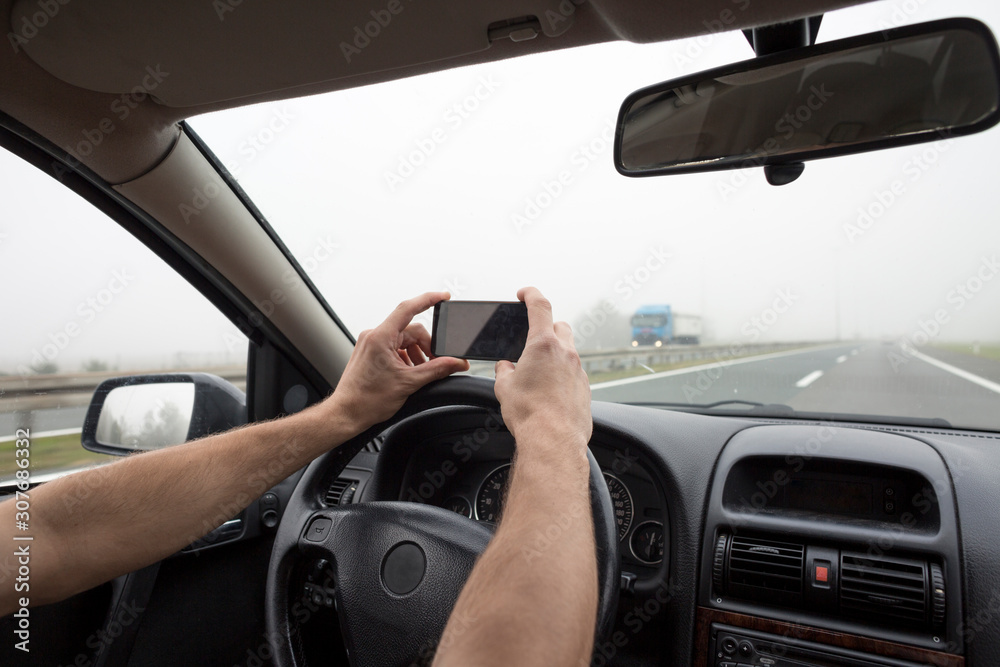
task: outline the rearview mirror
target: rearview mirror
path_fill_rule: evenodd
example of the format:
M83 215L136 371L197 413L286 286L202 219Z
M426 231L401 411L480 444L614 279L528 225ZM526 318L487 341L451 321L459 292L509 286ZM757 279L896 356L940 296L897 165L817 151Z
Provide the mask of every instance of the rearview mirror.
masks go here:
M622 105L616 130L615 165L620 173L631 176L694 172L771 165L789 165L808 160L888 148L979 132L995 125L1000 119L1000 61L995 40L986 25L971 19L945 19L777 53L641 89L628 97Z
M97 387L86 416L81 437L82 446L91 451L119 455L168 447L247 423L245 395L230 383L216 376L202 373L168 373L114 378L104 381Z

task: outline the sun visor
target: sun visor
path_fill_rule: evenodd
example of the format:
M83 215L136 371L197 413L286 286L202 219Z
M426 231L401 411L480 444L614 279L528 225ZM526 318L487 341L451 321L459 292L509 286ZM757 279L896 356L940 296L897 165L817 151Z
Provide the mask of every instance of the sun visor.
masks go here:
M517 41L562 34L572 25L577 4L570 0L480 0L453 2L446 0L373 0L343 2L308 0L292 3L257 0L201 0L73 2L69 0L17 0L12 8L10 46L25 53L50 74L76 87L107 93L145 92L167 107L185 107L215 103L456 57L482 51L497 39Z

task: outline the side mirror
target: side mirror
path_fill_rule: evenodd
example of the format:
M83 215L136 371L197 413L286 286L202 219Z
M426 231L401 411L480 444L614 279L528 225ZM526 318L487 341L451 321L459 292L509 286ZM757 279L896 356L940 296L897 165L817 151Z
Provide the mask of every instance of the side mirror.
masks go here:
M88 409L82 430L81 443L86 450L115 455L125 455L133 452L160 449L245 424L247 419L245 394L218 376L202 373L168 373L122 377L105 380L97 387Z

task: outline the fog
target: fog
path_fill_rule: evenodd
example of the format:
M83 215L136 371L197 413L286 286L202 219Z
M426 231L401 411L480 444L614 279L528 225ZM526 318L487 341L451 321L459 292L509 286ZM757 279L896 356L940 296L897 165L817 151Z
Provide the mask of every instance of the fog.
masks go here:
M455 298L508 300L522 285L535 284L553 301L556 317L575 323L581 349L627 346L627 319L641 305L663 303L703 318L706 342L821 341L840 339L899 339L933 327L935 341L1000 341L1000 280L995 280L1000 239L994 157L1000 150L1000 128L968 138L808 163L800 180L781 188L766 185L761 169L631 180L614 172L610 139L619 105L627 94L646 85L753 56L742 33L726 33L665 45L610 44L456 70L323 96L250 107L194 119L192 124L248 192L352 332L376 325L399 301L424 291L449 289ZM0 372L28 363L47 345L59 347L57 363L74 370L89 359L154 367L242 361L246 339L163 263L101 215L8 155L0 166L9 191L8 216L0 226L0 252L8 277L2 288L7 320L0 334ZM873 4L825 16L820 41L946 16L974 16L1000 27L1000 8L993 2L907 2ZM80 329L59 348L68 323Z

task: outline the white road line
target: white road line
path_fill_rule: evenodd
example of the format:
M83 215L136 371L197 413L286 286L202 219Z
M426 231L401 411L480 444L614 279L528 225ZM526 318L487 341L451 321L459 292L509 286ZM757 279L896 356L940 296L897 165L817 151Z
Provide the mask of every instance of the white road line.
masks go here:
M81 433L83 428L72 428L70 429L65 429L42 432L30 432L30 438L32 439L48 437L51 437ZM7 436L0 436L0 442L8 442L17 439L15 435L11 435Z
M832 347L838 347L842 344L834 344L830 345L823 345L802 349L772 353L756 356L731 360L718 360L695 366L660 372L652 374L607 381L591 385L591 390L617 386L656 379L660 378L699 372L707 368L716 368L755 362L789 356L811 353Z
M796 383L796 387L803 388L808 386L816 380L823 375L823 371L816 370L801 379Z
M842 355L836 359L836 363L842 363L847 360L847 355Z
M907 345L904 351L908 354L929 364L944 370L996 393L1000 394L1000 384L986 379L957 367L948 364L926 355Z

